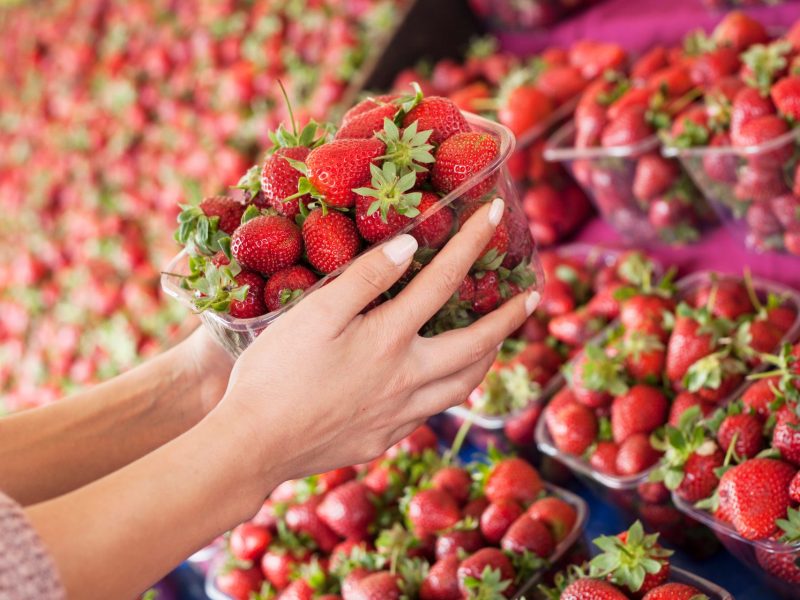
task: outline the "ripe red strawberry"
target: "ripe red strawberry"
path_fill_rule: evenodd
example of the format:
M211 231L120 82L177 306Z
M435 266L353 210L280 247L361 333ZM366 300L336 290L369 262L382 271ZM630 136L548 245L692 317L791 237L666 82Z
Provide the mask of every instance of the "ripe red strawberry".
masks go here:
M215 583L220 592L236 600L249 600L252 594L258 593L261 587L263 579L257 567L247 568L248 569L234 568L222 572L216 576Z
M667 347L666 367L665 372L669 380L676 385L681 385L685 375L693 364L713 351L713 339L711 333L702 333L701 324L693 317L679 312Z
M774 114L775 109L769 98L763 97L757 89L750 87L744 87L738 91L734 97L732 104L730 122L731 136L734 140L742 128L746 123L756 118Z
M607 356L603 349L590 343L575 360L572 367L570 387L577 401L591 408L603 407L610 403L614 394L623 394L627 388L621 378L623 364L620 359Z
M434 489L438 489L450 495L458 504L463 505L468 501L470 492L471 482L471 478L468 472L460 467L448 466L440 469L431 477L431 484Z
M420 214L419 206L423 193L411 190L416 180L416 174L412 172L401 174L394 163L386 161L381 169L373 165L371 169L372 176L371 185L355 189L356 197L356 224L362 237L369 242L379 242L389 237L410 223L414 217Z
M474 298L472 302L472 307L473 311L479 314L487 314L502 304L504 300L503 295L501 291L500 280L496 272L489 271L474 279L475 285Z
M796 552L779 551L773 552L766 548L758 546L755 549L756 558L760 566L770 574L784 581L795 584L800 584L800 567L796 565L797 556Z
M693 305L697 307L708 306L712 295L714 295L714 303L708 307L714 316L734 320L743 315L755 311L743 281L733 278L720 278L713 282L702 286L694 298Z
M484 485L484 492L490 503L505 499L515 500L525 505L535 500L543 488L542 481L536 469L523 459L515 457L500 460L492 466Z
M318 597L315 591L308 582L303 579L298 579L293 581L281 592L280 599L283 600L314 600L314 598Z
M641 106L631 106L630 108L623 110L617 118L607 124L603 130L600 142L604 148L633 145L653 135L653 128L648 122L646 117L647 109Z
M598 426L596 417L592 410L581 404L574 402L552 413L547 422L548 429L556 447L563 452L579 456L594 442L597 435Z
M564 343L570 346L577 347L581 346L597 334L606 324L604 320L594 318L584 306L572 312L552 318L548 325L548 330L551 336Z
M497 140L490 134L479 132L466 131L454 135L445 140L439 147L436 153L436 161L432 167L431 181L435 189L441 193L445 194L449 193L493 162L499 154L499 146ZM490 190L494 184L496 177L489 176L479 183L467 193L467 198L476 200L480 198Z
M268 312L264 302L264 293L265 279L258 274L252 271L243 271L234 277L236 285L240 287L247 286L247 291L243 300L231 298L229 308L229 312L232 317L245 319L256 317Z
M343 115L341 120L342 124L346 124L352 119L363 114L364 113L384 105L390 104L399 97L397 94L385 94L366 98L347 110Z
M556 543L560 542L569 535L575 525L577 518L577 514L575 509L571 505L557 497L549 496L536 501L527 509L527 515L531 518L542 522L548 527Z
M611 406L611 422L614 441L621 443L633 435L639 433L649 434L666 422L668 406L667 399L657 388L646 385L640 384L632 387L626 393L615 398Z
M513 500L506 499L502 499L498 501L490 503L483 512L480 517L480 529L483 536L490 544L498 544L505 534L508 529L524 512L519 503Z
M538 76L535 83L536 87L551 99L557 103L566 102L574 98L586 87L587 81L578 69L574 67L566 65L553 65L548 68Z
M770 95L779 113L785 117L794 121L800 119L800 77L794 75L783 78L774 83L770 91Z
M622 114L633 107L648 107L653 92L646 88L640 88L632 87L626 91L616 100L612 104L608 106L607 112L607 116L610 121L614 121Z
M616 460L616 470L621 475L632 475L640 473L657 462L661 455L657 450L653 448L647 435L640 433L629 436L625 441L620 444Z
M727 14L714 30L711 38L721 46L729 46L740 52L755 44L765 43L769 41L769 34L761 23L739 11L734 11Z
M607 441L599 441L589 459L589 462L592 468L601 473L612 475L618 475L616 464L619 451L619 445L613 442Z
M227 196L214 196L206 198L200 202L199 207L203 214L210 218L215 217L219 219L218 226L219 230L231 235L240 224L245 208L243 204Z
M712 494L720 480L713 471L724 463L725 454L712 442L702 446L690 454L683 466L684 474L680 484L676 490L677 494L686 501L693 503L708 497Z
M256 561L262 556L271 542L272 536L267 528L256 525L249 522L245 522L233 529L230 535L229 542L229 548L234 557L244 561Z
M541 91L534 85L517 85L507 92L501 94L500 106L497 112L498 120L512 131L515 135L519 136L540 124L553 112L554 107L551 98Z
M323 501L322 496L313 496L307 500L291 506L287 509L285 517L286 525L291 532L308 534L322 551L329 552L336 546L339 540L336 534L317 514L317 509Z
M742 396L742 402L746 409L755 412L762 421L766 420L770 415L770 405L775 399L775 394L774 390L778 389L779 377L776 376L757 380L745 390Z
M620 312L620 322L627 331L640 331L644 333L653 334L665 339L665 334L663 325L665 312L673 312L675 303L670 299L655 295L643 294L638 294L626 300L622 304Z
M474 552L485 546L485 541L480 531L476 530L455 530L438 535L435 545L435 555L438 561L448 556L460 556L460 550L467 554ZM480 518L480 511L475 511L477 514L469 514L465 511L464 517L472 516L474 518Z
M773 431L771 447L775 449L779 450L783 459L797 466L800 466L800 418L797 413L790 410L786 410L783 415L779 415L778 421Z
M665 360L665 348L660 339L655 335L636 330L626 330L623 336L621 350L625 358L625 364L628 374L638 381L658 381L663 371Z
M440 145L455 134L471 131L469 125L456 104L451 99L435 96L430 96L423 99L404 117L403 126L407 127L416 121L418 131L433 130L429 141L436 145Z
M619 44L584 40L579 40L572 45L569 50L569 61L571 65L579 69L585 79L591 80L607 70L614 70L622 67L627 59L626 51Z
M269 275L294 264L299 260L302 250L302 239L298 227L286 217L274 215L262 215L255 217L244 223L235 230L231 239L231 251L235 259L245 268Z
M703 157L703 167L705 172L709 178L715 181L726 183L736 183L737 175L738 158L736 156L723 153L709 153ZM709 147L723 148L730 147L732 144L729 133L717 133L710 139Z
M776 115L767 115L751 119L743 124L739 130L731 135L734 146L742 148L757 146L764 144L787 133L789 128L786 122ZM790 159L793 151L790 144L782 144L775 148L755 154L748 155L748 162L752 167L771 168L777 169Z
M499 256L507 252L509 244L509 233L506 219L502 219L496 227L494 232L490 240L485 247L483 252L476 262L480 264L484 262L489 263L493 262ZM459 228L463 226L466 222L475 212L481 208L482 204L472 204L464 209L459 215Z
M679 167L671 160L667 159L656 153L651 153L643 156L637 161L633 185L633 193L638 199L646 201L653 199L667 191L680 175Z
M444 206L420 223L416 225L410 233L418 242L420 247L424 247L437 249L442 247L448 240L452 231L455 220L454 213L450 207ZM427 191L422 191L422 196L417 207L422 216L439 201L440 197L435 193Z
M291 580L292 574L296 566L307 558L308 554L296 556L284 548L279 548L271 547L263 556L261 560L261 570L265 579L272 585L279 590L288 586Z
M520 554L526 551L530 551L542 558L550 557L555 548L555 541L549 529L543 522L533 519L527 514L523 514L509 527L501 541L501 546L504 550Z
M643 83L654 73L669 65L669 56L666 48L662 45L656 45L637 58L633 63L630 70L632 80L636 82Z
M758 417L747 413L727 415L721 423L717 432L717 438L720 448L727 452L735 437L736 441L734 447L737 456L741 458L752 458L762 450L764 443L762 429L762 424Z
M403 453L413 456L420 456L427 450L436 449L438 442L436 435L430 427L426 425L421 425L410 434L391 447L385 453L388 458L393 458Z
M468 579L482 581L487 571L495 571L499 573L501 581L513 581L515 574L514 568L508 557L500 550L496 548L483 548L462 561L458 568L457 573L459 589L464 597L469 597L470 591ZM512 586L508 586L503 590L505 597L510 597L513 592Z
M305 220L302 227L302 238L305 243L308 260L311 265L320 272L329 273L344 265L355 257L360 247L360 239L357 232L355 223L345 215L337 211L329 211L326 215L322 209L314 209Z
M349 539L366 539L369 525L373 522L376 512L369 490L361 481L349 481L327 493L317 508L317 514L323 522L341 537Z
M387 571L378 571L378 572L370 574L357 581L347 593L342 594L344 600L400 600L400 590L398 586L399 576L393 574Z
M604 576L612 583L631 592L634 597L640 597L665 582L669 576L670 566L667 558L673 553L664 549L657 542L658 534L645 535L642 525L637 521L626 531L614 536L603 536L593 542L603 549L603 553L591 561L593 574ZM646 559L661 563L661 568L654 572L642 564Z
M306 177L317 195L321 196L328 205L338 208L345 208L353 206L355 202L355 194L353 190L366 184L370 179L370 167L385 151L385 144L376 138L369 139L345 139L337 140L321 145L310 152L306 160ZM312 191L302 185L302 179L298 190Z
M317 476L316 488L319 492L324 494L341 485L356 478L357 474L356 470L352 467L348 466L332 470L321 474Z
M787 463L779 460L763 458L753 458L729 469L722 477L718 488L719 506L729 517L737 532L746 539L759 539L768 537L776 531L777 527L775 520L784 517L790 504L788 487L797 470Z
M452 554L440 559L432 565L420 588L419 596L420 600L460 600L462 597L459 590L457 573L460 560L455 554Z
M689 67L691 80L694 84L706 89L726 78L733 75L739 70L741 63L738 52L730 47L721 47L705 52L694 59Z
M411 499L408 505L408 517L414 529L415 534L420 538L452 527L460 520L460 511L457 503L450 495L440 490L432 489L426 489L417 492Z
M489 87L483 82L479 81L468 85L449 94L448 98L454 102L460 110L476 113L480 111L480 106L483 101L491 98L492 93Z
M273 208L281 214L293 219L299 212L299 206L300 202L307 204L311 199L309 195L284 202L284 199L294 195L298 190L298 182L302 175L286 158L302 162L307 159L310 149L303 146L280 147L266 158L260 176L260 186L264 205Z
M318 279L312 272L300 265L294 265L276 273L268 279L264 288L263 296L268 312L274 311L293 301L301 295L302 291L313 285Z
M675 582L669 582L654 588L645 594L642 600L691 600L695 598L699 598L703 596L702 591L696 588L686 584Z
M629 598L625 594L616 587L606 581L586 578L581 578L569 584L563 591L560 596L560 600L626 600Z
M335 139L365 139L373 137L373 135L383 129L385 118L393 119L399 108L398 104L390 103L385 104L381 104L352 116L344 122L335 135Z
M796 503L800 503L800 470L792 480L790 484L789 491L790 499Z

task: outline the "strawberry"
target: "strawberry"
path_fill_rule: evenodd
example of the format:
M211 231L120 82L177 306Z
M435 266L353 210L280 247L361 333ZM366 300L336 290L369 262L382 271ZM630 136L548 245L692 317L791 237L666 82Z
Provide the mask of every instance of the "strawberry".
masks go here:
M667 191L677 179L681 173L674 161L667 159L656 153L650 153L639 158L636 164L632 191L637 198L644 201L651 200Z
M653 448L647 435L641 433L637 433L628 437L620 444L616 459L616 470L621 475L632 475L640 473L657 462L661 455L657 450Z
M297 197L309 194L324 201L327 205L337 208L347 208L355 205L355 194L353 190L367 183L370 178L370 165L385 153L386 148L384 143L377 139L340 139L321 145L310 152L306 159L303 177L299 180Z
M711 443L706 446L702 445L688 456L683 466L684 473L683 479L675 491L683 500L694 503L711 495L719 482L719 480L714 471L724 463L724 453L717 448L715 444Z
M572 364L570 387L577 401L591 408L596 408L608 405L611 401L614 395L620 395L627 391L627 387L622 379L623 365L620 359L607 356L604 350L598 346L590 344L586 346L584 350Z
M420 456L427 450L436 450L438 442L436 435L430 427L426 425L421 425L410 434L395 444L386 451L386 457L391 458L397 457L401 454L407 454L411 456Z
M800 76L793 75L779 80L772 87L770 91L770 95L779 113L783 116L793 121L800 119Z
M738 179L734 191L734 195L737 199L742 200L761 202L768 202L774 197L788 193L788 189L781 170L775 165L765 168L749 164L745 164L738 169Z
M466 503L469 497L471 482L471 478L468 472L463 468L452 466L447 466L440 469L434 473L431 479L431 484L434 489L438 489L449 494L458 504L462 505Z
M527 514L523 514L509 527L502 539L500 545L504 550L518 554L526 552L531 552L542 558L547 558L553 553L556 543L549 529L543 522L533 519Z
M746 286L741 280L733 278L718 278L710 283L704 285L697 291L692 303L696 307L708 306L713 316L734 320L755 310Z
M741 63L738 52L733 48L724 46L705 52L696 58L689 67L691 80L694 84L706 89L719 82L725 78L735 74L739 70Z
M761 546L756 546L755 553L758 564L768 573L782 580L796 585L800 583L800 568L796 565L797 553L784 551L772 551Z
M479 314L487 314L502 304L504 300L503 295L501 291L500 280L497 274L493 270L485 273L480 277L475 277L475 287L474 298L472 302L472 310Z
M455 219L452 209L447 206L443 206L416 225L410 232L417 240L420 246L435 249L441 248L448 240L453 229ZM435 193L427 191L421 191L422 196L417 208L423 216L440 201L440 197Z
M729 46L740 52L755 44L762 44L769 41L769 35L762 24L740 11L733 11L726 15L713 31L712 38L719 46Z
M742 396L742 402L745 408L753 412L764 422L771 414L770 405L775 399L775 390L778 389L779 378L778 376L755 380L752 385L745 390Z
M459 556L462 551L467 554L474 552L485 546L485 541L480 531L476 530L463 530L455 529L455 530L438 535L435 544L435 555L438 561L448 556ZM481 514L471 515L464 513L465 518L471 516L475 518Z
M789 491L790 499L795 503L800 503L800 470L793 478L790 484Z
M245 522L234 528L231 532L229 540L229 548L235 558L245 561L256 561L262 556L271 542L272 536L267 528L256 525L249 522Z
M264 287L263 296L267 311L272 312L293 301L302 295L303 291L314 284L318 278L310 271L301 265L294 265L276 273L269 278Z
M720 182L727 183L735 183L737 178L736 171L738 164L738 160L736 156L723 153L709 153L703 156L703 169L710 179ZM732 143L729 134L725 133L716 133L710 140L709 146L713 148L725 148L730 147Z
M511 85L511 89L506 91L501 88L501 103L497 113L498 120L512 131L515 135L519 136L540 124L554 111L553 100L535 86L530 84L515 85L508 81L506 85Z
M181 244L190 246L194 251L207 255L212 255L220 250L219 241L224 237L233 233L240 223L245 209L244 205L231 198L220 196L214 196L203 200L197 206L181 205L181 211L178 217L179 226L175 233L175 240Z
M658 381L663 370L665 359L665 346L657 336L637 330L626 330L622 339L621 351L625 359L625 366L628 374L638 381Z
M286 510L285 521L288 528L291 532L306 534L311 537L320 549L325 552L330 552L337 544L339 540L336 534L317 514L317 510L323 501L322 496L313 496L307 500L291 506Z
M499 154L499 146L497 140L488 133L466 131L454 135L446 139L439 147L436 153L436 161L432 167L431 181L435 189L441 193L448 194L491 164ZM491 189L495 180L495 176L489 176L473 187L467 195L468 199L479 199Z
M357 474L354 468L349 466L332 470L318 475L316 479L316 490L324 494L341 485L356 478Z
M658 295L642 294L637 294L624 301L620 311L620 321L626 331L640 331L644 333L657 335L663 339L665 335L663 323L665 314L674 311L674 302L670 299Z
M650 77L654 73L669 65L669 56L666 48L662 45L656 45L644 53L635 60L630 68L631 78L633 81L642 83Z
M623 48L619 44L584 40L580 40L572 44L568 52L570 65L579 69L583 77L590 81L607 70L614 70L622 67L627 60L627 56Z
M579 456L595 441L598 429L597 419L594 413L584 405L574 402L552 413L547 422L549 432L553 439L555 445L560 451Z
M501 459L491 466L484 484L484 492L490 503L505 499L515 500L525 505L536 499L543 489L542 481L536 469L523 459L515 457Z
M440 559L432 565L421 587L419 596L420 600L460 600L462 597L459 590L457 573L460 560L454 553L448 556Z
M666 368L665 372L667 377L674 385L681 384L685 376L696 362L712 353L714 348L716 332L725 326L717 322L710 316L706 309L700 309L692 310L683 304L678 307L674 327L667 346Z
M640 106L633 106L622 111L618 117L605 126L602 133L600 143L604 148L633 145L653 135L653 130L646 117L647 109Z
M583 307L567 314L553 317L548 325L548 331L552 337L570 346L581 346L597 334L606 324L605 320L593 318L587 308Z
M576 97L586 86L587 82L582 75L579 69L568 65L552 65L537 76L535 83L536 87L556 103L566 102Z
M589 462L592 468L598 472L610 475L618 475L616 463L619 451L619 445L614 442L606 441L598 441L589 459Z
M399 577L387 571L378 571L378 572L370 574L357 581L349 592L342 594L343 600L400 600Z
M800 466L800 417L794 412L788 410L783 412L785 416L779 416L777 423L773 431L771 446L779 451L783 459L797 466Z
M611 422L614 441L621 443L633 435L639 433L649 434L666 421L668 406L667 400L658 389L647 385L640 384L632 387L626 393L615 398L611 406Z
M292 573L297 565L308 557L307 552L298 557L284 548L280 548L270 547L263 556L260 563L261 569L265 579L272 585L279 590L288 586L291 580Z
M394 163L387 161L380 168L374 164L370 165L372 176L371 186L353 189L356 195L356 224L362 237L369 242L379 242L389 237L411 222L412 218L420 214L419 206L422 196L420 191L411 192L416 180L416 172L410 171L401 176Z
M531 505L527 511L527 515L532 519L540 521L548 527L556 543L560 542L567 537L574 527L577 519L577 514L575 509L571 505L557 497L550 496L538 500Z
M491 98L492 93L488 85L481 81L477 81L470 84L449 94L448 97L460 110L475 113L480 112L480 107L483 102Z
M343 125L348 123L352 119L376 108L387 105L391 106L393 102L400 97L396 94L382 94L384 95L371 96L361 101L346 111L342 117L341 122Z
M369 525L373 522L376 512L370 492L363 483L356 481L350 481L337 487L328 493L316 509L317 514L323 522L341 537L349 539L366 539Z
M560 600L627 600L628 597L616 587L606 581L587 578L580 578L568 585L559 596Z
M275 215L260 215L246 221L235 230L231 239L231 253L242 267L262 273L268 276L294 264L299 260L302 250L302 239L299 228L286 217Z
M311 211L302 226L302 238L305 243L308 260L313 267L323 273L330 273L347 263L355 257L361 245L355 223L340 212L332 211L326 212L319 208Z
M232 317L245 319L260 316L267 312L267 308L263 299L264 295L265 281L259 274L251 271L241 271L234 279L236 285L241 288L247 285L247 290L243 299L231 298L229 308L229 312Z
M739 132L746 123L751 121L756 118L774 114L775 110L774 106L769 98L763 97L757 89L749 87L744 87L737 92L733 99L730 120L731 137L735 140Z
M704 596L701 590L686 584L674 582L669 582L652 589L644 595L643 600L695 600Z
M227 196L214 196L203 199L198 206L204 215L209 218L218 217L218 229L230 235L240 224L245 207L239 202Z
M470 597L470 594L476 594L475 590L480 588L479 584L485 580L487 584L494 584L495 589L508 597L514 592L510 584L515 576L515 570L509 558L500 550L496 548L483 548L462 561L459 566L457 572L459 590L464 597ZM488 595L484 597L502 597L502 594Z
M384 119L393 119L399 108L398 104L390 103L376 105L372 108L351 116L346 120L335 134L335 139L363 139L372 138L374 134L382 130L384 125Z
M235 600L249 600L252 594L257 594L262 585L263 579L258 569L254 567L244 569L235 567L224 571L217 575L215 581L216 586L220 592Z
M495 502L491 502L482 513L480 519L480 530L484 538L491 544L498 544L505 534L508 529L524 512L517 501L506 499L502 499Z
M646 88L641 88L631 87L609 105L606 114L610 121L614 121L623 113L634 107L648 107L653 92Z
M592 576L606 578L610 582L632 593L638 599L651 590L665 583L669 575L670 566L668 560L672 552L661 547L657 542L658 534L645 535L642 525L638 520L626 531L614 536L602 536L593 541L603 552L590 561L590 571Z
M457 502L448 494L438 489L423 489L414 494L408 504L407 513L410 522L413 526L415 534L419 537L435 533L454 526L460 519L460 513Z
M788 487L797 470L783 461L765 458L753 458L733 467L722 476L718 489L719 507L730 516L732 524L740 535L747 539L759 539L767 537L776 531L777 526L775 521L785 515L790 503Z
M511 415L509 415L504 424L503 432L510 442L516 446L521 447L528 446L533 443L535 432L535 428L542 411L542 406L539 404L531 404L526 408Z
M727 452L735 438L734 450L737 456L741 459L754 458L763 448L762 422L755 416L747 413L729 415L724 418L717 431L717 440L720 447Z
M454 135L470 131L469 125L456 104L451 99L435 96L428 96L422 100L406 114L403 120L403 126L408 127L416 121L418 131L433 130L430 139L431 143L438 146Z
M789 127L785 121L776 115L767 115L751 119L741 126L740 130L732 135L732 140L735 147L746 148L762 145L789 132ZM782 144L770 150L748 155L748 162L751 167L772 168L778 169L791 158L793 150L790 144Z
M278 148L265 160L260 177L260 186L264 206L269 206L285 216L293 219L299 212L299 203L307 204L312 199L307 195L284 202L284 199L291 197L297 192L298 184L301 174L287 159L304 162L310 151L307 147L296 146Z

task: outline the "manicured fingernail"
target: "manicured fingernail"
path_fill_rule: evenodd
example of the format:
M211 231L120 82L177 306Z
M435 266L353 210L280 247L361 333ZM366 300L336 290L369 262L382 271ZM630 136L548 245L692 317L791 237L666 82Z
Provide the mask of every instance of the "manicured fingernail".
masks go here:
M532 314L539 304L541 297L538 291L533 291L528 296L525 301L525 307L526 313L529 317Z
M502 342L497 345L497 352L500 352L503 346L503 342Z
M407 262L414 254L418 247L418 242L414 237L408 234L403 234L388 242L382 248L384 254L391 262L398 266Z
M502 218L504 210L504 202L502 198L495 198L492 202L488 217L489 222L494 226L497 226L500 222Z

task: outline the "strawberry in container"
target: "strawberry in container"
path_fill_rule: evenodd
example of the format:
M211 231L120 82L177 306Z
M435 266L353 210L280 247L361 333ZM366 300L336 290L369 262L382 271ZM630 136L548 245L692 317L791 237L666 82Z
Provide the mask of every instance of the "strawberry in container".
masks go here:
M665 454L657 473L668 483L679 509L711 528L728 550L757 573L769 587L785 598L799 598L800 568L797 564L800 553L800 427L800 344L793 345L786 343L778 354L761 356L771 370L750 376L753 383L730 404L705 417L696 409L687 413L676 428L668 428L663 437Z
M632 599L655 600L732 600L733 596L725 590L709 581L675 567L670 560L673 552L661 546L657 534L645 534L642 524L637 521L629 529L614 536L601 536L592 541L600 551L591 561L580 566L573 566L556 574L553 585L548 586L540 584L533 598L539 600L621 600Z
M796 122L800 113L797 108L800 97L800 80L794 72L797 50L800 46L800 25L796 25L783 37L770 42L764 30L754 22L748 22L752 30L747 32L748 39L760 41L739 55L743 66L736 75L724 78L707 88L702 103L689 109L675 119L665 153L678 157L700 187L711 204L733 233L742 238L748 247L757 251L775 251L800 254L800 187L796 155Z
M553 566L565 566L587 519L586 504L576 496L542 482L537 470L520 458L493 453L486 463L462 465L453 460L457 448L440 455L434 433L424 425L370 464L340 469L301 480L286 482L274 490L254 519L235 527L207 580L206 591L211 599L247 600L253 592L260 598L338 598L344 600L366 598L435 600L441 598L520 598Z
M241 199L228 196L206 199L196 206L184 206L175 238L186 247L165 270L161 283L167 293L200 312L202 321L231 353L238 355L265 327L302 297L337 275L363 250L403 233L411 233L420 245L409 271L391 291L376 298L373 306L398 293L482 204L500 196L507 207L495 234L453 298L424 326L422 333L429 336L468 324L540 281L534 244L504 165L513 148L513 138L506 128L473 115L465 115L447 98L423 95L418 86L410 96L387 95L366 99L346 112L337 131L311 122L301 130L280 128L270 136L274 143L263 164L252 167L240 181Z
M686 277L673 286L668 279L657 286L617 293L621 303L619 321L606 330L599 341L591 342L566 368L568 384L552 396L537 426L536 439L539 450L560 460L610 499L643 520L647 526L659 531L672 542L699 552L710 547L704 544L713 537L678 512L669 502L671 481L650 479L650 474L661 458L664 446L658 433L667 424L679 424L682 414L693 407L706 414L731 400L743 384L746 373L765 368L761 356L798 335L798 295L776 284L701 273Z

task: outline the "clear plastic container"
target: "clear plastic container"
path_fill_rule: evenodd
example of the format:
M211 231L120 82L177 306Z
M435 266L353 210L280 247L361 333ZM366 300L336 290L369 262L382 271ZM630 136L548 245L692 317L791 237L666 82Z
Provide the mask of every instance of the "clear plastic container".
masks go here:
M661 141L654 135L633 145L613 147L576 148L574 144L576 129L572 121L563 126L548 140L544 155L546 160L564 162L575 178L593 201L598 211L627 241L642 245L658 243L672 245L684 245L698 240L705 228L714 222L713 213L686 173L681 170L679 162L675 161L675 181L671 192L661 193L649 198L640 198L635 195L637 170L641 160L660 155Z
M518 264L525 259L529 260L529 269L535 274L535 282L531 289L542 289L542 275L534 240L530 235L525 215L520 206L517 189L511 180L506 164L515 147L515 139L509 130L503 126L472 114L464 113L474 131L485 132L495 137L499 144L498 156L487 166L401 230L396 235L410 232L423 221L445 207L457 210L473 203L480 198L502 197L505 201L506 209L505 219L509 230L509 256L514 256L514 262ZM293 306L293 302L278 310L255 318L239 319L209 310L200 313L201 320L219 342L234 356L238 356L272 322ZM188 255L182 250L165 268L160 282L165 292L189 308L193 308L193 294L181 286L181 275L188 274ZM324 285L343 271L346 265L322 278L305 292L310 293ZM420 243L420 251L426 250L425 245Z
M688 148L664 147L665 156L676 156L690 174L720 218L738 238L742 239L747 247L759 252L768 251L785 252L800 255L800 185L800 177L796 176L800 129L795 129L762 144L739 148L731 146L707 146Z
M705 555L712 550L707 529L688 519L682 517L668 498L663 501L652 502L642 496L639 487L648 482L649 475L655 466L633 475L620 476L607 474L596 470L581 457L563 452L557 448L547 427L545 419L540 418L536 426L535 437L536 446L541 453L557 460L565 465L599 495L627 512L633 520L639 517L646 526L661 533L666 540L677 546ZM800 333L800 293L786 286L754 276L753 285L757 295L763 300L771 293L784 297L797 313L794 324L785 332L780 344L795 341ZM706 271L692 274L681 279L676 283L678 299L687 299L712 277L712 272ZM735 398L748 386L746 381L720 403L721 407ZM613 323L597 337L601 340L608 336L617 324ZM757 372L765 370L766 364L751 370ZM551 398L543 398L544 403Z
M677 508L694 520L701 523L712 531L727 550L759 576L765 585L774 590L779 597L789 600L800 600L800 581L789 581L776 575L774 571L780 564L791 564L800 559L800 543L788 544L773 540L748 540L739 535L732 526L717 519L707 512L696 508L673 493L673 500Z
M681 583L697 588L702 593L708 596L709 600L734 600L734 596L728 591L712 582L697 575L671 565L668 582Z
M518 600L524 600L525 595L530 593L546 574L559 570L568 564L569 552L583 540L583 534L589 515L587 503L580 496L546 482L545 487L550 495L558 497L572 506L576 512L576 523L570 532L556 547L548 562L548 568L535 574L521 586L514 598ZM216 561L208 571L205 581L205 592L210 600L233 600L221 591L216 587L215 578L219 561Z

